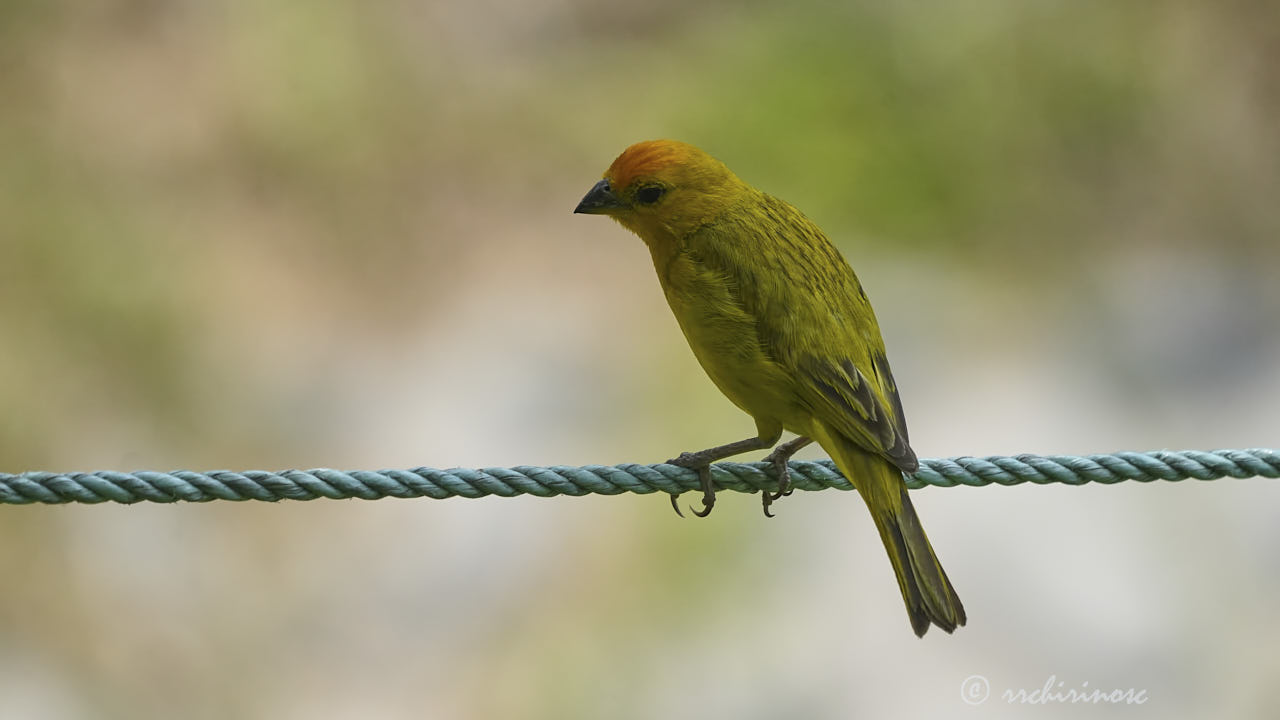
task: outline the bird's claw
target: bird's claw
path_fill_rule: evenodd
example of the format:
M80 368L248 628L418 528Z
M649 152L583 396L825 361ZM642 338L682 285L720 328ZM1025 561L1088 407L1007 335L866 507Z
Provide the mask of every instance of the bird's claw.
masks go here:
M783 497L789 496L795 491L791 485L789 467L785 458L775 457L772 454L764 459L773 464L778 478L778 493L772 493L767 489L762 489L762 509L765 516L770 518L775 517L770 511L771 504Z
M690 506L690 511L699 518L705 518L710 514L714 506L714 498L712 498L712 502L707 503L704 497L704 506L701 511L695 510Z
M690 508L691 513L700 518L705 518L710 514L716 502L715 491L711 478L710 465L705 462L693 464L699 460L694 453L685 452L675 459L669 460L667 463L695 470L698 474L701 488L703 492L702 502L703 506L701 511ZM678 516L682 518L684 517L678 506L678 494L673 493L670 497L672 506Z

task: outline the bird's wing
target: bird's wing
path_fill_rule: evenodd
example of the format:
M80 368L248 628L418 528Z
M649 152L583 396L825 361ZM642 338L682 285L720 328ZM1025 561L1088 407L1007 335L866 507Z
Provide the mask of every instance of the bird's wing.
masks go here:
M848 358L836 361L811 355L799 357L796 369L800 392L819 418L870 452L883 456L904 472L915 472L918 468L918 460L910 445L896 385L883 354L873 352L871 356L871 379Z

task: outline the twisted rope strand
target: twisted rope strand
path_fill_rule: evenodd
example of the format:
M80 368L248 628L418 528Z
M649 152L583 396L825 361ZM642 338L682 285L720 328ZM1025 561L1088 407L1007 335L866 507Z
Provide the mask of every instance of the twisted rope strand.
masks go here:
M469 469L465 468L338 471L331 469L269 471L156 472L152 471L71 473L29 472L15 475L0 473L0 504L126 503L153 502L263 501L329 499L431 498L533 495L540 496L668 492L677 493L698 489L697 473L671 464L600 465ZM1072 485L1137 481L1263 477L1280 478L1280 449L1228 449L1209 451L1122 452L1084 456L1023 454L1015 456L962 457L922 460L919 472L907 477L908 488L970 486L1062 483ZM758 463L718 463L712 466L713 480L719 488L749 493L777 486L768 464ZM829 460L790 462L792 484L801 490L854 489Z

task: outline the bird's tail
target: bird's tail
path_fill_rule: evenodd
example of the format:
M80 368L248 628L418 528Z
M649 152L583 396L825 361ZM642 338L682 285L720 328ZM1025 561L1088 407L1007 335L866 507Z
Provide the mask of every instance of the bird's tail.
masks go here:
M868 507L884 544L898 581L914 632L922 638L931 623L950 633L967 622L965 610L932 548L910 499L901 472L885 459L871 455L845 438L835 437L831 448L826 448L841 471L858 490Z

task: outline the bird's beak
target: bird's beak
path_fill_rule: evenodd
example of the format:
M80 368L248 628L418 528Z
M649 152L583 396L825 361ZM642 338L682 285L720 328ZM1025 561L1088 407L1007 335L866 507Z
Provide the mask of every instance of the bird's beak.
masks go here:
M603 179L594 185L575 208L574 213L587 214L606 214L615 209L622 208L623 204L613 192L607 179Z

